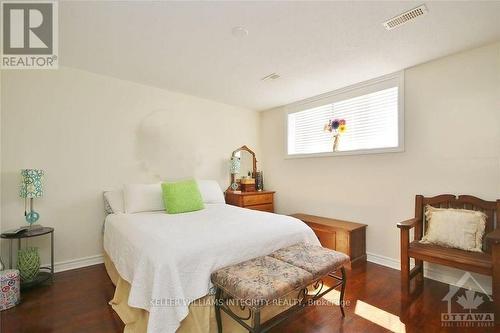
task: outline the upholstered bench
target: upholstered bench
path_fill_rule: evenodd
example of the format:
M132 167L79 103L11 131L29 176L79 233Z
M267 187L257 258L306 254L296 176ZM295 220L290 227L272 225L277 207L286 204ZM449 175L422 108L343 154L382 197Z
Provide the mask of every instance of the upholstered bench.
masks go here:
M317 246L300 243L274 252L267 256L260 257L220 269L212 274L211 279L216 288L215 303L216 317L219 333L222 331L221 309L250 332L259 333L267 331L293 314L339 286L341 287L339 303L342 315L344 316L343 301L346 278L344 267L349 261L349 257L345 254ZM263 323L260 319L260 311L264 306L288 296L294 292L298 292L296 297L297 302L288 309ZM228 305L230 299L236 300L241 309L249 308L249 314L246 318L235 314ZM331 287L324 285L323 279L327 277L331 277L337 282ZM309 289L310 285L315 289L314 294L310 294ZM252 326L244 322L252 317ZM339 270L341 271L341 276L333 274Z

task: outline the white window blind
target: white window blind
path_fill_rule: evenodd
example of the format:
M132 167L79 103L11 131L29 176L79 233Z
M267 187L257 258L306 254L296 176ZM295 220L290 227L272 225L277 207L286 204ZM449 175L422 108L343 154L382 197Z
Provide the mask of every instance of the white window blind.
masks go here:
M354 91L349 91L349 98L336 97L336 101L319 106L288 114L288 155L295 155L312 154L333 152L333 142L332 133L323 131L324 124L333 119L345 119L347 130L340 137L337 152L377 150L396 148L400 147L399 136L399 100L400 92L397 83L381 85L379 90L371 88L372 92L366 93L366 86L358 94Z

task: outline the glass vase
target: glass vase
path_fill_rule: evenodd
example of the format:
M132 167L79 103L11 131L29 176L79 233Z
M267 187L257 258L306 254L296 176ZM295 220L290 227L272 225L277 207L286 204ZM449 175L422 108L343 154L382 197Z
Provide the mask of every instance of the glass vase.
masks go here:
M340 137L339 134L337 134L333 136L333 151L335 152L337 151Z
M37 276L39 272L40 266L40 258L38 252L38 248L34 247L28 247L18 251L17 262L17 268L20 272L21 280L24 282L29 282L34 280Z

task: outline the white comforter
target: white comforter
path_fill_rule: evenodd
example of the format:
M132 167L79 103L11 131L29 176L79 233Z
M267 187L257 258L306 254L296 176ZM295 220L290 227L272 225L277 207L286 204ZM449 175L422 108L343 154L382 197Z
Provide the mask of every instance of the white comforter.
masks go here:
M292 217L250 210L222 204L213 204L200 211L174 215L158 212L127 214L112 214L106 218L104 238L104 248L122 277L131 284L131 289L128 304L133 307L149 310L148 332L175 332L183 319L187 316L189 303L206 295L211 287L210 274L217 269L249 259L268 254L278 249L300 242L319 244L318 239L310 228L302 222ZM166 306L170 302L175 302L177 306ZM164 305L152 305L159 302Z

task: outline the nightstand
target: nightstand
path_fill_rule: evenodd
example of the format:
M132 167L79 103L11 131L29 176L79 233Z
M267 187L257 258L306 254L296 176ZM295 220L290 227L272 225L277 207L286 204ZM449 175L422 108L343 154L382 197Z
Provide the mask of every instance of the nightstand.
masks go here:
M13 241L17 239L17 251L21 250L21 240L46 235L50 235L51 245L51 261L49 267L40 267L40 270L37 276L33 281L25 282L21 282L21 290L27 289L35 286L45 282L45 281L50 280L53 282L54 274L54 228L50 227L40 227L40 228L28 230L21 232L17 234L10 234L2 233L0 236L2 239L6 239L10 241L9 248L9 268L12 269L13 265Z
M274 213L274 191L259 191L253 192L231 191L226 191L225 196L226 202L227 204L250 209L263 211L270 212Z

